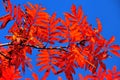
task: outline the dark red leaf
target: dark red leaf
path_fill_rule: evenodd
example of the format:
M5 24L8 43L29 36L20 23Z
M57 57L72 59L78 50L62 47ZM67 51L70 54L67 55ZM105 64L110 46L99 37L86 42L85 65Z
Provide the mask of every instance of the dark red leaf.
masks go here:
M102 61L98 62L100 63L100 65L104 70L105 72L106 70L106 66Z

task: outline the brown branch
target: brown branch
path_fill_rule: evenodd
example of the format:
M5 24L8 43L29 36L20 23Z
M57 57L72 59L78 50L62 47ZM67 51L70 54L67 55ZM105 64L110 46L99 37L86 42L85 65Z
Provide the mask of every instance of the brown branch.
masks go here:
M1 55L7 59L11 60L11 58L5 55L1 52L0 53Z
M0 51L0 55L1 55L7 59L11 60L11 58L4 54L2 54L4 53ZM0 44L0 47L11 45L13 44L10 43L3 43L5 44Z
M62 50L67 51L63 48L69 48L67 46L65 47L53 47L53 48L41 47L28 44L18 44L22 46L27 46L32 47L38 49L51 49ZM3 43L5 44L0 44L0 47L11 45L15 45L11 43Z
M62 50L67 52L69 52L64 49L65 48L69 48L67 47L55 47L51 48L43 47L36 46L27 44L26 46L28 46L38 49L51 49Z
M54 48L41 47L28 44L17 44L23 46L27 46L32 47L38 49L46 49L53 50L51 49L56 50L60 50L68 52L68 51L64 49L69 47L52 47ZM15 45L11 43L3 43L5 44L0 44L0 47L12 45ZM7 59L11 60L11 58L1 52L0 51L0 55L1 55Z

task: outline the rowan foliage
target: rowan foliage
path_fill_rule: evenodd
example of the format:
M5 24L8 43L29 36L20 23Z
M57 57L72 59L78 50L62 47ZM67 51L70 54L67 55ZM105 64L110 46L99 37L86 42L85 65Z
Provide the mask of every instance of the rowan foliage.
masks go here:
M116 80L120 79L120 72L116 72L116 66L113 67L113 70L107 70L106 67L105 63L103 61L111 57L108 53L109 52L119 57L120 57L120 52L119 54L120 46L112 43L115 41L115 37L113 36L108 40L105 39L101 34L102 28L102 24L98 18L96 20L97 24L97 28L92 28L92 26L88 23L87 18L83 13L81 5L78 10L74 4L71 7L71 13L66 12L64 13L64 17L65 19L60 18L56 18L56 12L51 15L49 13L45 12L46 8L45 8L40 5L36 4L34 5L30 3L24 5L24 9L22 9L20 5L16 6L18 5L13 6L13 4L9 1L11 0L3 0L3 4L7 14L1 17L0 18L0 22L2 22L0 29L4 29L6 26L8 22L13 21L13 24L8 31L10 33L4 37L10 42L3 44L5 43L0 43L0 80L11 80L20 79L22 78L21 73L24 72L25 74L25 67L34 68L31 63L32 59L27 56L27 54L37 54L33 52L33 48L38 49L37 60L37 64L35 65L40 67L38 71L41 72L45 70L44 76L39 80L46 80L49 75L51 70L55 75L61 74L59 73L64 73L67 79L70 80L74 80L72 76L72 75L76 73L75 69L79 68L88 70L92 72L92 74L91 75L87 75L84 77L80 74L77 76L82 80L87 80L89 79L96 80L100 79L101 80L105 79L110 80L116 79ZM41 76L33 72L31 76L35 79L33 80L38 80L39 76ZM22 67L22 71L18 71L20 66ZM61 78L59 75L58 80L62 80L62 76ZM26 80L31 80L30 78L26 78ZM60 45L55 46L58 42Z

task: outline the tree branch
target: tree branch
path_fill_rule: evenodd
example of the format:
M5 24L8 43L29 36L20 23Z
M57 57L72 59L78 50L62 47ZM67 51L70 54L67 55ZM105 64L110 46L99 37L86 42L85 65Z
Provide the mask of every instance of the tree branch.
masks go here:
M67 52L69 52L64 49L65 48L69 48L67 46L65 47L53 47L53 48L41 47L28 44L25 46L29 46L37 49L51 49L62 50Z
M19 44L22 46L27 46L32 47L38 49L54 49L67 51L65 50L64 49L64 48L68 48L68 46L64 47L57 47L49 48L36 46L28 44L21 44L23 45ZM11 45L15 45L13 44L11 42L9 43L0 44L0 47Z
M11 60L11 58L5 55L1 52L0 53L1 55L7 59Z
M0 44L0 47L11 45L13 44L10 43L3 43L5 44Z
M49 48L36 46L28 44L23 44L25 45L21 44L23 45L20 44L19 45L23 46L27 46L32 47L38 49L47 49L52 50L50 49L58 50L62 50L68 52L68 51L63 48L69 48L67 46L65 47L57 47ZM9 43L0 44L0 47L12 45L15 45L13 44L11 42ZM11 58L1 52L0 51L0 55L1 55L7 59L11 60Z
M1 55L7 59L11 60L11 58L4 54L0 51L0 55ZM3 43L5 44L0 44L0 47L11 45L13 44L10 43Z

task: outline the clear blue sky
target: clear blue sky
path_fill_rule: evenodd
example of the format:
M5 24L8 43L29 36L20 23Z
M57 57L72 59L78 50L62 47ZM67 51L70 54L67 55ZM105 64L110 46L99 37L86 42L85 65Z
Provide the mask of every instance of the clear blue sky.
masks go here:
M63 19L63 12L70 12L70 8L72 4L75 4L77 7L81 5L84 12L85 13L83 14L88 16L88 19L87 19L91 25L92 24L95 28L96 24L97 26L96 21L97 16L100 19L103 26L103 30L102 32L103 36L108 40L113 34L116 38L116 39L114 43L119 44L120 44L120 0L11 0L12 3L17 5L20 4L26 4L28 2L32 2L30 3L37 4L35 3L41 4L48 9L45 11L49 13L49 14L53 14L51 13L55 12L57 13L57 17L62 17ZM117 65L118 68L119 66L118 70L120 70L120 58L116 57L113 54L113 59L108 59L105 61L107 68L109 68L111 69L113 65ZM5 29L1 30L0 31L0 42L7 42L4 38L4 37L7 33L7 31L9 28L11 24L10 22ZM4 10L2 6L2 0L0 0L0 16L4 14ZM26 74L25 72L24 76L23 80L24 80L25 77L30 77L31 73L31 70L29 73L29 69L26 69ZM55 80L57 79L51 72L51 74L48 78L48 80ZM76 72L78 73L78 72L83 74L84 75L85 75L90 72L88 71L81 70ZM33 60L32 63L33 65L37 64L35 62L35 55L37 54L33 54L32 59ZM32 70L38 73L38 71L39 67L35 68ZM39 73L40 78L43 74L43 71L40 75ZM35 53L39 53L36 51L32 52ZM76 76L73 77L76 79ZM64 77L63 74L61 75ZM64 80L66 79L62 79Z

